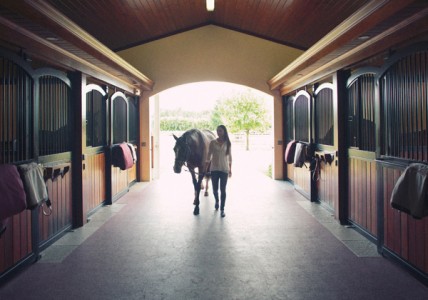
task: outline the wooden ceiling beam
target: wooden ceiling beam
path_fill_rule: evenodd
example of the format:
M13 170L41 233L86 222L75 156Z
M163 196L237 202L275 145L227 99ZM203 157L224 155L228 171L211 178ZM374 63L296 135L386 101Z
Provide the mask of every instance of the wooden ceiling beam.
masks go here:
M390 17L413 2L415 0L383 0L381 1L371 1L343 22L320 40L289 65L267 82L271 90L280 89L281 91L288 90L291 85L296 86L295 82L290 82L290 78L305 69L313 65L322 58L337 49L344 46L362 35L375 25ZM328 68L321 66L316 72L321 72ZM305 78L300 78L297 82L304 82ZM306 79L312 75L305 75Z
M27 53L44 61L51 62L55 65L61 66L68 70L78 70L90 76L95 77L115 85L129 92L136 93L136 86L132 80L127 80L114 75L99 67L71 53L25 29L5 18L0 15L0 28L2 32L1 37L19 44L20 45L26 45Z
M402 41L403 37L407 38L428 32L428 7L419 11L418 11L413 15L392 27L387 29L383 32L324 64L300 77L292 82L285 84L280 87L280 91L282 95L286 94L326 76L330 75L337 70L345 68L372 55L386 50Z
M134 88L145 90L152 90L154 82L85 31L50 5L43 0L4 0L2 5L20 13L33 22L50 31L65 41L83 51L102 63L107 65L123 74L123 77L129 77L134 83ZM61 53L67 60L73 60L80 65L91 68L98 73L113 77L120 82L129 84L128 80L124 80L116 75L113 76L91 61L87 61L65 50L42 38L30 33L25 29L16 25L14 28L29 38L33 39L36 43L57 53Z

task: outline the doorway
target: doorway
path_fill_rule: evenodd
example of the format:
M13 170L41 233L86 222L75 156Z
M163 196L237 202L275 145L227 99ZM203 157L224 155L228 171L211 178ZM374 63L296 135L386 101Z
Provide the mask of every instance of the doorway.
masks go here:
M232 125L227 124L232 144L233 165L232 169L237 175L241 169L247 171L243 174L247 175L253 172L261 172L272 178L273 150L273 96L242 85L223 82L199 82L177 86L164 91L151 98L152 115L153 151L153 179L157 179L166 174L172 173L172 167L175 159L173 149L175 142L173 135L179 136L186 130L191 128L210 129L215 133L216 123L214 114L220 111L225 102L232 102L248 92L260 102L266 113L266 120L269 125L262 129L257 127L249 131L248 140L245 130L233 130ZM223 120L218 122L224 123L229 121Z

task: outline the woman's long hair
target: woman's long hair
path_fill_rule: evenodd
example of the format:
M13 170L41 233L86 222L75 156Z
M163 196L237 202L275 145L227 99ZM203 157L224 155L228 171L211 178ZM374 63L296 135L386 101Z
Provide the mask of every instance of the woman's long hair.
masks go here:
M227 155L231 154L230 153L231 142L228 134L227 127L226 129L225 125L220 125L216 128L222 128L224 132L224 138L226 142L227 147L226 152Z

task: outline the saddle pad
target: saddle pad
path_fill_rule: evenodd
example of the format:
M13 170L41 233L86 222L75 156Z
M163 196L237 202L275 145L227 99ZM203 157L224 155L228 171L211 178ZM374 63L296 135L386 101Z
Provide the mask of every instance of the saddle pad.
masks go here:
M428 192L428 165L417 163L413 163L406 168L398 179L391 194L390 203L393 208L409 214L416 219L421 219L424 217L428 216L428 204L427 200Z
M0 195L1 193L0 202L0 221L5 219L13 215L21 212L26 209L26 195L23 184L16 166L14 165L7 164L3 165L0 165Z
M123 143L119 144L113 145L112 152L112 164L117 167L118 167L122 170L124 170L128 169L132 167L134 163L131 151L127 143Z
M296 144L299 142L295 140L293 140L288 143L286 148L284 157L285 161L287 164L291 164L294 163L294 158L295 154Z

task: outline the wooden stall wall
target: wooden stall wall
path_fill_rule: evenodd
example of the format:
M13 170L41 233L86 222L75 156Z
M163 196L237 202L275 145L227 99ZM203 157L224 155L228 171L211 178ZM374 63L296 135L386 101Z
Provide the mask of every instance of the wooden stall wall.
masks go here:
M135 163L132 168L128 169L127 180L128 178L128 186L129 186L136 182L137 178L137 166Z
M426 165L428 161L428 141L427 137L428 115L428 92L427 88L428 76L428 44L424 43L405 49L397 53L388 60L379 72L377 78L379 89L379 121L378 174L382 178L378 178L378 208L380 239L378 245L383 253L390 255L407 265L419 275L428 283L428 216L421 219L416 219L404 212L392 208L390 203L392 191L400 175L410 164L415 163ZM415 200L410 196L408 201Z
M378 232L378 212L376 199L377 191L377 184L378 180L377 175L375 129L375 108L376 82L375 77L380 69L368 67L357 70L349 77L347 84L347 104L348 122L347 127L348 174L348 215L349 221L360 228L370 237L377 240Z
M0 278L10 269L22 261L27 258L31 258L33 252L32 241L32 236L31 211L25 209L25 211L9 218L6 224L7 228L3 235L0 238Z
M285 162L286 166L286 170L287 178L286 176L287 180L288 180L294 183L295 179L294 170L295 169L293 165L291 164L286 164Z
M51 239L56 237L57 235L70 228L72 224L72 200L71 177L71 172L67 172L64 176L59 176L54 179L47 179L47 185L49 198L52 202L51 211L44 207L38 210L39 220L39 239L42 248Z
M288 95L284 96L284 150L287 143L292 140L311 142L315 138L315 157L319 158L319 175L311 189L309 169L297 168L291 164L286 166L288 180L292 181L296 189L308 197L313 198L315 190L316 198L336 212L338 203L344 210L346 219L377 244L379 252L395 259L428 282L428 217L416 219L404 212L392 208L390 203L392 191L401 173L412 163L428 164L428 43L424 42L392 53L388 58L375 58L367 61L367 67L351 71L346 87L346 95L341 95L342 110L334 112L333 118L342 131L345 127L346 138L338 142L329 138L329 126L331 120L328 102L321 103L321 111L315 90L313 109L312 120L306 116L303 109L306 105L295 105L299 92L294 96ZM346 193L340 194L339 173L337 154L346 148ZM330 164L321 157L327 153L333 154L336 159ZM308 122L314 127L308 133L306 127ZM339 125L339 117L341 112L346 113ZM290 99L294 101L291 108Z
M87 84L87 77L76 74L70 74L50 68L42 68L33 70L28 61L13 53L0 48L0 148L0 164L18 164L36 162L43 166L46 185L50 201L52 205L50 209L45 205L32 210L26 210L5 220L7 227L5 232L0 237L0 281L12 273L21 265L38 259L40 251L49 246L73 226L73 220L81 215L83 220L105 202L107 197L107 184L112 184L116 199L137 180L137 165L124 171L112 167L106 156L111 139L109 128L112 124L109 113L107 92L98 84ZM139 136L138 123L138 97L127 97L122 93L127 105L131 103L130 108L125 109L126 116L116 116L116 128L120 129L121 139L136 145ZM82 170L73 172L72 166L78 167L72 159L75 149L81 158ZM78 89L72 90L69 76L79 77L84 87L77 84ZM76 122L82 122L81 133L72 132ZM72 187L75 183L71 178L80 178L74 192ZM82 103L77 106L72 97L78 98ZM86 92L86 102L79 97ZM107 173L111 168L113 176ZM73 146L81 144L81 149ZM129 130L130 121L133 129Z
M127 97L124 93L119 91L110 96L111 106L110 118L111 122L111 140L113 145L125 142L133 146L137 139L137 132L134 128L138 128L138 112L136 103L132 97ZM136 163L130 168L122 171L121 169L112 165L111 168L111 183L112 199L115 200L129 190L130 185L135 181L137 176L136 171Z
M91 212L103 204L106 198L106 179L105 168L106 164L105 159L105 153L97 153L95 154L90 154L86 155L84 164L83 177L84 184L83 185L84 191L83 191L87 214L91 214Z
M294 183L295 189L309 200L311 200L311 173L308 167L303 166L305 167L300 168L294 167Z
M0 87L0 164L18 164L25 161L34 159L34 153L26 148L32 149L32 141L26 137L33 137L32 133L25 130L25 125L29 125L30 117L24 113L28 108L34 87L33 71L29 65L20 57L9 52L0 49L0 70L1 74ZM33 220L32 214L28 209L18 214L14 215L3 221L6 225L6 229L0 237L0 278L9 270L19 263L34 257L33 240L32 236L33 230L32 220Z
M323 83L315 89L313 98L314 106L314 114L313 123L314 141L316 150L313 159L315 158L316 168L312 178L315 182L316 188L316 199L333 211L337 211L339 198L338 193L338 182L337 151L334 138L334 123L335 117L334 113L333 84L329 83ZM326 159L328 154L329 159Z
M83 198L84 211L88 217L94 211L103 204L106 199L106 183L107 179L106 166L106 157L105 150L107 147L107 110L107 93L104 88L96 84L87 84L86 88L86 128L85 132L86 140L84 149L83 172L82 176Z
M128 102L126 97L124 93L120 92L116 92L110 97L111 105L111 136L112 144L119 144L124 142L128 142L128 129L129 131L128 122L128 109ZM128 190L128 170L121 170L119 167L111 166L112 177L111 181L112 195L113 200L116 200L120 195Z
M312 138L311 125L311 96L306 90L300 90L293 98L293 115L294 125L293 123L295 140L296 140L307 145L311 142ZM311 173L309 169L309 163L310 163L307 159L303 167L294 167L293 181L296 189L298 191L307 198L311 201Z
M120 195L124 192L128 191L129 184L128 183L128 173L130 169L126 170L121 170L120 168L112 166L112 195L114 200L118 200L116 196Z
M71 168L72 126L72 119L73 113L72 109L71 88L71 83L66 74L49 68L45 69L35 70L36 93L38 94L38 117L35 135L37 139L38 161L43 164L45 171L45 179L48 191L49 198L52 204L49 212L45 206L39 209L38 226L38 237L41 248L43 248L61 235L66 230L72 226L72 200L71 177Z
M349 158L349 195L348 199L349 203L349 211L348 216L351 222L364 230L373 237L376 238L378 234L377 228L378 224L376 194L377 196L377 172L376 161L369 159L364 159L359 157L351 156Z
M36 208L32 211L27 210L10 218L8 222L5 234L0 237L0 278L18 265L31 258L37 259L39 251L50 244L72 225L72 214L71 165L70 161L71 153L71 101L70 94L71 84L65 73L49 68L45 68L34 70L25 61L11 53L4 51L0 51L0 62L2 73L0 100L1 113L0 124L0 164L10 163L18 165L22 163L35 162L42 164L49 197L52 205L50 210L45 206Z
M407 262L413 267L423 272L426 278L428 272L428 217L420 220L415 219L409 215L398 210L392 208L390 204L391 193L398 179L405 167L396 165L396 166L382 164L383 188L383 197L379 200L382 202L383 214L383 244L384 250L394 255Z
M338 195L338 170L337 166L334 162L330 164L324 161L319 161L319 176L317 182L317 189L318 201L322 202L326 206L333 211L337 211Z

